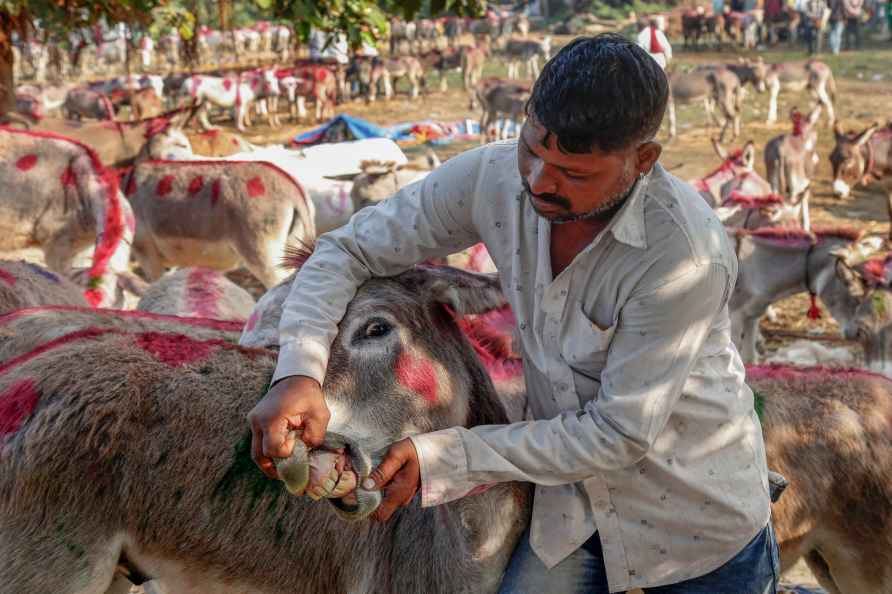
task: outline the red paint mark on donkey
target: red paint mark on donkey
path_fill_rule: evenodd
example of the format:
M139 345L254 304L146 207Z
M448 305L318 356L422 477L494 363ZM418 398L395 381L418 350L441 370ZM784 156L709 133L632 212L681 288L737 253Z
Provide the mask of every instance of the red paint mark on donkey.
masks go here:
M0 281L1 281L10 286L14 286L16 283L16 277L7 271L0 269Z
M173 175L166 175L159 181L157 187L156 192L159 197L163 197L167 195L172 191L174 178Z
M202 176L197 176L192 179L189 185L188 189L189 195L194 195L200 192L204 185L204 181Z
M188 310L192 312L198 317L214 319L219 316L219 301L221 297L221 290L217 282L218 272L205 268L193 268L187 276L185 290L185 299Z
M250 197L253 198L259 197L265 194L266 192L265 186L260 178L255 176L247 181L246 185L247 191Z
M431 404L438 404L438 384L434 367L429 360L418 357L404 350L400 355L396 363L395 370L397 381L400 385L418 394L427 402Z
M33 379L28 378L16 382L0 395L0 436L15 433L32 413L40 398L40 393L36 387Z
M33 168L36 164L38 160L37 155L33 154L28 154L18 159L15 165L19 170L24 172L28 171Z
M42 344L31 351L24 353L5 362L0 367L0 376L9 370L30 360L44 353L66 344L76 341L90 339L113 332L118 333L121 332L109 329L93 328L85 328L85 329L73 332Z

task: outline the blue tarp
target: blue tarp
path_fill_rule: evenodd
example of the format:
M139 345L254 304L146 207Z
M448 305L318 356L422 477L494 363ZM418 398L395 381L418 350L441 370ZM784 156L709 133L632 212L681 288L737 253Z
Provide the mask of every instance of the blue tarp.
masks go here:
M382 127L362 119L342 113L319 127L298 135L292 140L292 144L301 146L329 142L375 138L387 138L397 142L409 142L423 140L436 145L447 144L456 140L465 140L477 137L480 132L478 123L473 120L465 120L449 123L437 122L430 120L400 123L389 127ZM508 133L513 136L517 136L517 125L513 122L508 122ZM501 127L502 122L500 118L497 124Z
M370 138L389 138L393 140L399 140L392 129L384 128L362 119L345 114L340 114L319 127L303 133L294 138L292 142L297 145L310 145L325 142L330 129L335 126L343 127L350 136L343 140L354 140Z

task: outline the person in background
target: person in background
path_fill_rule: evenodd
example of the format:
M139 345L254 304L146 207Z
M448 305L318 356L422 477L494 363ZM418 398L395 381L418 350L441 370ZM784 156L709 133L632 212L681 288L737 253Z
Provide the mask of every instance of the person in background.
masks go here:
M843 0L830 0L829 4L830 8L830 15L829 20L830 24L829 41L830 48L833 55L838 55L841 49L843 33L845 24Z
M638 46L647 51L650 56L665 70L672 57L672 48L663 32L659 29L658 24L656 19L650 19L647 24L639 33L637 39Z
M846 49L860 49L861 43L860 26L861 28L861 20L863 12L864 0L843 0L843 6L845 21L845 27L844 32Z
M808 49L808 54L813 55L820 52L822 39L822 27L828 8L825 0L807 0L803 3L802 10L802 23L804 32L804 36Z
M712 0L713 15L722 15L724 12L725 0Z
M886 11L887 27L889 35L889 40L892 41L892 0L889 0L886 6Z
M784 9L784 4L783 0L765 0L763 5L764 11L764 21L767 26L768 24L767 30L768 42L774 42L771 38L773 29L772 25L780 20Z

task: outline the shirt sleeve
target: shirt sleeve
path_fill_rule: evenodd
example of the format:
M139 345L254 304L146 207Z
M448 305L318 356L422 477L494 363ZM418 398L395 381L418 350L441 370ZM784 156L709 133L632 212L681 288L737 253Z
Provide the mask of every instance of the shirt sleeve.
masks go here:
M346 225L319 237L312 255L301 267L284 302L279 328L280 350L273 382L292 375L304 375L323 382L331 345L348 305L363 282L374 276L394 276L427 259L448 255L477 243L480 239L473 223L473 210L486 146L452 158L422 180L409 185L376 206L363 209L354 215Z
M470 428L456 428L412 437L421 463L422 506L437 505L462 497L482 485L515 480L550 486L582 481L601 471L629 467L643 458L667 422L681 394L682 388L718 314L724 310L733 282L725 265L703 263L660 285L645 282L646 288L634 291L622 309L601 376L601 387L597 398L581 410L565 412L552 419Z

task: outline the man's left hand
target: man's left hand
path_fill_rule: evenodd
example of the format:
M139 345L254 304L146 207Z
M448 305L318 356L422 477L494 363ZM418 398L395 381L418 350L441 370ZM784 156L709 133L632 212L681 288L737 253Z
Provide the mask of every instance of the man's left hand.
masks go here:
M414 445L410 439L404 439L391 445L382 461L363 483L362 487L368 490L383 490L383 502L370 518L376 521L385 522L390 518L398 507L404 507L409 505L420 487L420 465Z

